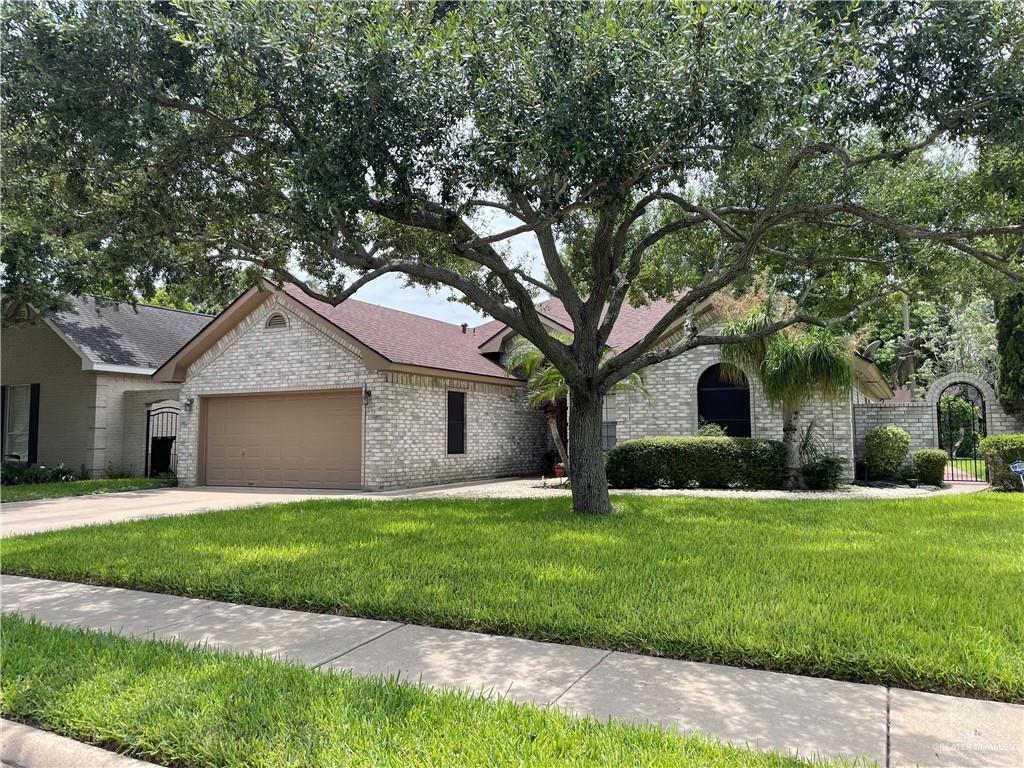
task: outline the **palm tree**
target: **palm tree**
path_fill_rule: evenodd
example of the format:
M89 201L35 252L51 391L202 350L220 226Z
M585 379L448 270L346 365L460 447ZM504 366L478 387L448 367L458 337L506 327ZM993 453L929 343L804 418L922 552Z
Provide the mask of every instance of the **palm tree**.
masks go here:
M553 366L536 346L526 338L518 337L508 351L505 361L505 369L511 376L519 372L526 378L528 402L530 407L543 409L551 435L562 463L569 474L570 459L558 425L558 403L567 397L569 389L562 374ZM635 372L615 385L614 391L633 391L648 396L642 372ZM560 341L571 344L571 339L566 336L556 336ZM605 355L610 355L612 350L607 350Z
M786 450L784 487L791 490L802 487L799 428L800 408L815 391L830 401L835 401L849 394L853 384L852 352L849 339L824 328L799 329L789 328L771 335L740 343L724 345L721 350L722 360L738 369L747 369L759 376L767 402L781 409L783 417L783 440ZM756 310L743 318L727 324L723 331L725 335L757 333L772 322L764 310Z

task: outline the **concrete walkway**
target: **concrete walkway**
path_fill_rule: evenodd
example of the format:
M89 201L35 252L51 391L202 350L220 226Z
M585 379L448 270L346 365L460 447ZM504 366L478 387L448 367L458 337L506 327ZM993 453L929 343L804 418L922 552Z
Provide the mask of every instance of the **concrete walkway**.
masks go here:
M192 488L167 488L8 503L0 504L0 538L9 536L102 523L109 523L156 517L193 514L203 512L324 498L366 499L371 500L451 498L539 498L568 497L571 493L567 488L545 487L538 478L505 478L501 479L431 486L383 492L202 487ZM745 491L737 490L641 490L616 492L645 495L696 496L718 498L801 500L808 499L892 499L953 495L984 490L987 486L977 483L954 483L943 489L927 488L880 489L852 487L836 492Z
M110 588L3 575L0 585L2 608L52 624L209 645L223 650L275 655L327 671L348 670L363 676L394 675L430 686L463 689L580 714L700 732L739 745L809 757L864 758L881 766L1021 766L1024 762L1024 706L935 695L892 688L674 660L381 621L264 608Z

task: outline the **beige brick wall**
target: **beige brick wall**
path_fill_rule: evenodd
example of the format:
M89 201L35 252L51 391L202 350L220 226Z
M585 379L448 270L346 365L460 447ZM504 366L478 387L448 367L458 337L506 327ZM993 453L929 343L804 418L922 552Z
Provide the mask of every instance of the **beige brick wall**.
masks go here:
M543 416L524 410L522 389L368 370L358 353L340 334L291 312L286 303L272 296L191 366L180 400L194 399L192 410L181 413L178 434L178 473L181 484L192 485L198 481L199 425L204 395L359 388L372 391L364 416L363 483L367 488L388 488L499 476L540 469L544 453L535 446L546 445ZM446 390L451 387L467 389L468 453L458 457L446 456ZM289 320L287 329L265 329L266 317L273 312L283 312Z
M134 475L142 475L145 469L146 451L146 434L149 407L167 401L169 405L180 405L177 401L180 387L172 385L165 385L160 389L153 389L155 382L148 381L149 389L125 391L122 400L121 466L129 469Z
M938 447L938 402L944 391L952 384L965 383L973 385L981 392L985 406L986 434L993 435L1024 432L1024 416L1008 413L1002 408L992 387L980 377L969 373L951 373L933 382L926 393L924 399L906 403L883 402L855 405L856 453L858 460L864 456L866 434L878 426L896 425L904 429L910 434L910 445L908 455L919 449Z
M699 378L705 370L721 361L720 350L714 346L699 347L646 370L646 385L650 398L635 393L619 394L617 436L619 440L659 436L690 436L696 434L698 427L697 387ZM805 429L813 421L820 445L828 451L851 459L847 474L852 478L853 436L852 407L850 397L833 403L815 395L806 403L801 413L801 428ZM752 438L782 439L782 416L779 410L768 405L757 376L747 375L750 388Z
M97 373L95 458L97 471L105 475L109 468L117 473L140 476L144 473L145 463L144 443L148 403L176 398L179 387L157 384L149 375L137 375Z
M97 470L95 450L95 433L97 374L81 370L81 358L48 327L38 324L3 329L1 342L0 379L4 385L40 383L39 408L38 461L42 464L56 464L62 462L72 468L93 475Z
M524 388L381 371L378 376L367 411L366 471L364 482L368 488L380 489L539 473L544 471L549 447L545 420L542 414L527 408ZM449 390L466 391L466 453L454 455L447 454L447 394Z

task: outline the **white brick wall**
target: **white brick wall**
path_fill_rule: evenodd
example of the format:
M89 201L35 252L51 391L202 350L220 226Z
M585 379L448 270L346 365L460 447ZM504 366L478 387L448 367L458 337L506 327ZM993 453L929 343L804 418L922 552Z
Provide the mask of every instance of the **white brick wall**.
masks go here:
M198 480L198 426L204 395L359 388L372 391L364 416L364 487L377 489L485 478L540 470L546 447L546 431L542 414L526 411L521 388L367 369L357 351L340 334L291 312L284 301L275 296L270 298L190 367L180 400L193 399L193 410L183 412L178 424L178 481L189 486ZM459 456L446 455L446 409L448 388L467 391L467 453ZM264 329L265 319L273 312L283 312L290 322L287 329Z

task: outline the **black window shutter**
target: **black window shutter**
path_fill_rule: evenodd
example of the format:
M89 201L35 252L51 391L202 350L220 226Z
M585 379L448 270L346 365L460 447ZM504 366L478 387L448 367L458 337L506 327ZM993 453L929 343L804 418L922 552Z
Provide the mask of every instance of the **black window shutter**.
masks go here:
M447 395L447 454L464 454L466 450L466 427L465 404L465 392L449 391Z
M30 395L29 425L28 448L28 464L37 464L38 450L39 403L40 387L40 383L31 384Z
M6 385L0 385L0 457L6 457L6 401Z

